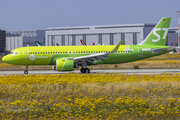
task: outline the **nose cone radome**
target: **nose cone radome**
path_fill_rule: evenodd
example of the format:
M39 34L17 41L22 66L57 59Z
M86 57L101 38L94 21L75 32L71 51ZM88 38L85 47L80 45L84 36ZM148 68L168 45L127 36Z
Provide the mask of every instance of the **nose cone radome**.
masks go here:
M2 59L2 61L6 63L7 61L7 57L5 55Z
M3 62L5 63L9 63L11 61L10 57L6 56L5 55L2 59Z

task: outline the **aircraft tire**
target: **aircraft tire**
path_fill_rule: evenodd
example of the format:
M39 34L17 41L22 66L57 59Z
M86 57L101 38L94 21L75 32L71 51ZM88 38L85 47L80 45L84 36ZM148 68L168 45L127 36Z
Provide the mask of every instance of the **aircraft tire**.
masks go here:
M88 73L90 73L90 69L86 68L85 72Z
M81 68L81 73L85 73L86 71L86 69L85 68Z
M24 74L28 74L28 71L26 70L25 69Z

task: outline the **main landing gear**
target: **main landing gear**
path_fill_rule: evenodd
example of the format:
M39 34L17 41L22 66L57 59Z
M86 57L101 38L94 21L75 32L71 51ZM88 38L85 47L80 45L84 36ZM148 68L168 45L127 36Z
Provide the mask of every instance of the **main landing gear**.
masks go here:
M82 65L82 67L80 71L82 72L80 73L90 73L90 70L91 69L87 68L87 62L83 62Z
M28 74L28 66L26 66L26 68L24 72L24 74Z
M81 70L81 73L90 73L90 69L88 68L81 68L80 72Z

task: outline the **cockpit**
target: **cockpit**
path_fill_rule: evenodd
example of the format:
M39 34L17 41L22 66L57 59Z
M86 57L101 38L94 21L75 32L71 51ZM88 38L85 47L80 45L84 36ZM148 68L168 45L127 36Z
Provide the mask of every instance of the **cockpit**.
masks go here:
M17 55L17 52L16 51L12 51L8 54Z

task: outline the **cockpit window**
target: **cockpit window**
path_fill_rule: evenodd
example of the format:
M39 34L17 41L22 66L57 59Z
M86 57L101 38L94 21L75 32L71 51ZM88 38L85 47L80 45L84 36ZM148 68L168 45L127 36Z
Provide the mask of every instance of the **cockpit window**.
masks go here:
M16 55L18 53L15 51L11 52L8 54Z

